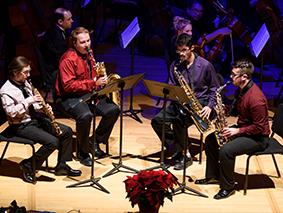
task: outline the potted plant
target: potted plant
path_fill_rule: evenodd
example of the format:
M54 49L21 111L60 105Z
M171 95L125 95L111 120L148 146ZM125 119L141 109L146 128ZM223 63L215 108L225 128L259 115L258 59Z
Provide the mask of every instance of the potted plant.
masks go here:
M167 174L162 170L155 171L155 170L146 171L148 170L141 170L140 172L132 176L133 177L127 176L126 180L124 181L127 194L126 198L128 198L131 202L132 208L137 203L141 212L154 213L158 212L160 205L164 205L164 199L165 197L172 201L173 187L178 182L174 178L171 173Z

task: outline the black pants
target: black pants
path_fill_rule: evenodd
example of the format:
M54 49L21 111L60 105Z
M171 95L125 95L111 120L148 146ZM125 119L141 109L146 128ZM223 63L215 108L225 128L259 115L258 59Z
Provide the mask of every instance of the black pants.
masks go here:
M162 134L163 116L165 112L165 146L170 149L174 149L175 152L181 152L184 148L185 140L188 140L188 137L187 128L193 124L193 122L191 118L188 114L186 114L183 108L178 104L174 102L173 101L164 111L163 109L152 119L151 123L152 127L160 139L161 141L162 139Z
M206 178L215 178L220 180L220 188L228 190L233 189L235 184L234 175L235 160L236 156L237 156L263 150L267 146L268 142L268 137L262 137L261 140L245 136L238 137L225 144L219 148L215 138L214 134L212 134L207 137L206 147L205 150L207 158L206 163Z
M119 107L115 104L107 97L100 98L96 105L92 105L84 102L80 102L74 98L70 103L68 99L60 104L59 102L59 107L69 116L76 120L76 125L77 139L80 146L80 151L87 153L89 152L89 137L92 119L94 110L96 115L103 116L99 124L96 129L96 143L107 143L115 123L119 116L120 111ZM73 103L77 101L78 104L74 104L74 107L72 107Z
M72 132L71 128L62 124L58 124L63 133L59 137L55 136L55 131L52 127L48 119L41 119L39 120L33 120L27 123L19 125L11 125L11 131L15 133L17 136L29 139L42 145L36 152L34 157L35 157L36 168L39 168L42 164L55 149L59 150L57 165L60 163L64 163L72 160Z

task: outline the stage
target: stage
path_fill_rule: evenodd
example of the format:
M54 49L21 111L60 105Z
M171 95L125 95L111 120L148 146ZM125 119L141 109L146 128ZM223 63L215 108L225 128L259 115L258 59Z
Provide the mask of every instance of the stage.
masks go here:
M98 213L138 212L138 206L132 207L126 196L124 180L133 174L123 169L117 173L101 179L99 183L111 193L109 195L93 186L86 185L75 188L66 188L66 186L89 178L91 170L74 160L68 164L74 168L82 170L82 177L70 178L63 176L58 176L40 169L36 176L38 180L35 185L25 183L22 179L22 174L18 164L22 159L30 156L30 148L11 143L9 147L4 160L0 168L0 207L7 207L15 199L19 206L24 206L29 210L33 210L49 212L65 212ZM160 213L179 212L247 212L283 212L283 182L282 178L276 178L276 173L271 156L251 157L247 196L243 196L243 190L246 156L237 157L235 172L235 177L238 184L236 194L224 200L214 200L213 196L218 192L218 185L196 185L186 177L187 186L208 196L208 198L201 197L189 191L173 196L173 202L165 198L164 206L160 208ZM140 170L155 166L159 164L161 145L150 124L150 120L161 107L162 102L156 107L156 101L144 94L135 96L134 109L143 109L142 113L137 115L143 120L142 124L127 116L124 117L123 142L122 160L124 165ZM95 177L101 177L113 168L112 162L118 163L119 145L119 121L117 121L110 139L110 157L95 161L94 171ZM186 171L187 175L193 180L204 177L206 159L203 151L202 165L196 160ZM188 129L190 136L194 142L198 142L199 134L196 128L193 126ZM75 131L74 120L61 118L57 121L67 124ZM49 158L49 166L55 166L58 152L54 152ZM169 170L182 182L182 171L176 171L171 166ZM279 168L283 169L283 155L276 155ZM199 155L197 146L193 145L190 149L198 160ZM229 123L234 123L236 118L228 118ZM0 146L1 153L5 145L1 141ZM128 105L126 103L123 108L127 109Z

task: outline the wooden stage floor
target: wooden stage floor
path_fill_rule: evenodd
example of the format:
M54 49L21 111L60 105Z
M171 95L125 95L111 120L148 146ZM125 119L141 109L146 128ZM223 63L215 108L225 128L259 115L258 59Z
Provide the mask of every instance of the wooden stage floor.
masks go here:
M127 175L133 174L123 171L102 179L98 182L110 192L110 194L105 193L92 186L86 186L74 188L65 188L69 185L90 178L90 168L83 166L75 160L69 163L73 168L82 169L82 176L71 179L67 177L58 177L50 173L43 171L37 172L38 182L34 185L26 183L22 180L22 175L18 163L24 158L28 157L30 153L29 147L23 149L23 145L10 144L9 148L0 170L0 207L7 207L13 200L17 201L19 206L24 206L29 210L52 212L111 213L137 212L139 207L132 208L129 201L126 197L125 187L123 182ZM250 169L249 188L246 196L243 195L243 183L245 168L246 156L239 156L236 161L236 181L238 182L236 194L227 199L221 200L214 200L213 197L218 191L218 185L198 186L186 179L187 186L209 196L209 198L203 198L189 191L180 194L173 197L173 202L165 200L164 206L160 208L160 213L191 212L247 212L256 212L273 213L283 212L283 182L282 178L276 178L276 172L270 156L255 157L251 158ZM144 95L140 95L135 98L135 108L143 108L143 112L139 116L143 122L142 124L137 122L128 116L124 117L123 134L123 164L139 170L158 165L160 153L160 142L150 125L150 120L157 111L159 107L155 107L155 101ZM94 171L95 177L101 177L111 169L113 168L112 162L118 162L119 140L119 120L112 133L110 140L110 157L96 161ZM205 154L203 151L203 161L201 165L196 161L185 171L193 180L204 177L205 169ZM189 132L190 136L196 139L200 137L195 127L190 127ZM182 182L182 171L176 171L170 167L169 170ZM55 151L49 159L49 165L55 166L57 155ZM74 121L67 119L59 119L57 120L71 126L74 130ZM283 155L276 156L281 172L283 169ZM4 147L4 143L0 143L0 149L2 153ZM197 147L192 146L193 152L198 156L196 152ZM229 118L230 123L236 122L234 118ZM128 109L126 104L124 109Z

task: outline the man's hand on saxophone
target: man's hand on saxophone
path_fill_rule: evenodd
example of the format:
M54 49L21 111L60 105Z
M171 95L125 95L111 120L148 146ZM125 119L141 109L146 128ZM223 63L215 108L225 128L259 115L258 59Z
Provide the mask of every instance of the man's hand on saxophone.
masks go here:
M107 84L108 78L106 75L105 76L97 77L99 78L95 77L94 80L95 81L97 86L103 86Z
M210 114L212 110L210 107L206 106L202 108L204 109L201 110L201 114L202 118L209 119L210 115Z
M222 134L225 138L229 138L235 135L239 134L239 128L231 127L226 127L224 128L223 129Z

